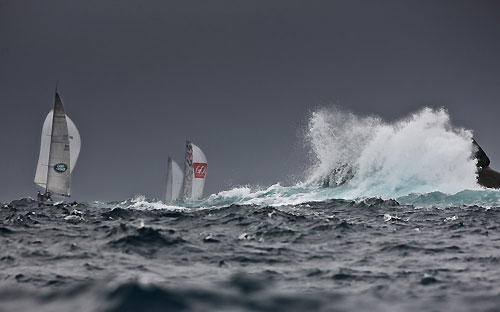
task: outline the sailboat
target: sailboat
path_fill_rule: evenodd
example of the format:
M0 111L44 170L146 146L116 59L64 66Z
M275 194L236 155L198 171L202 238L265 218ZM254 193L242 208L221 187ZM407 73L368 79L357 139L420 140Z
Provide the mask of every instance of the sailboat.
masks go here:
M183 177L183 173L180 167L172 158L168 157L167 171L166 192L165 196L166 202L171 202L176 200L180 198L181 194L182 185Z
M81 142L80 135L74 123L65 113L61 98L56 89L54 108L50 110L44 122L42 129L40 151L34 182L41 187L45 189L45 193L47 194L70 197L70 177L78 159L81 146Z
M200 199L203 193L207 168L207 161L206 157L201 149L197 146L188 140L186 142L186 150L184 168L184 176L182 190L182 197L185 199Z
M200 199L203 193L207 168L207 160L202 150L190 141L186 141L186 150L184 168L184 173L178 164L169 157L168 159L167 172L166 190L165 197L167 203L178 199Z

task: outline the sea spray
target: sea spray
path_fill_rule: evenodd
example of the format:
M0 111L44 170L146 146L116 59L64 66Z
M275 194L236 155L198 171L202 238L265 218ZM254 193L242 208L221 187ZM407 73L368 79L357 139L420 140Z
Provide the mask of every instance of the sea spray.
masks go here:
M313 112L309 118L308 127L306 134L306 141L309 145L313 165L307 181L311 184L320 184L324 186L335 186L343 184L355 174L357 170L355 160L360 158L362 152L368 143L373 137L375 128L382 123L381 119L377 117L360 117L348 112L343 111L336 107L323 108Z
M468 189L479 189L476 180L476 165L473 156L472 135L471 131L452 126L447 111L443 109L436 110L425 108L398 122L388 124L377 117L361 117L334 108L320 110L311 114L307 136L315 160L307 184L336 186L342 184L348 185L342 194L338 194L343 198L351 198L371 196L385 196L394 198L412 193L423 193L435 191L446 193L454 193Z

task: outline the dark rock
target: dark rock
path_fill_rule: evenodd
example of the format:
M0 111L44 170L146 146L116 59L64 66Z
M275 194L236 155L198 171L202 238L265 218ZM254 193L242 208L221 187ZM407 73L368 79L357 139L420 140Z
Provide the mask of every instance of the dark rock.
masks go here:
M500 187L500 173L492 169L489 166L481 168L478 168L478 171L477 180L480 185L488 188L492 188L499 189Z
M494 170L489 167L490 161L483 149L479 146L477 142L473 139L473 144L476 150L474 156L477 161L477 182L482 186L488 188L493 188L500 189L500 173Z

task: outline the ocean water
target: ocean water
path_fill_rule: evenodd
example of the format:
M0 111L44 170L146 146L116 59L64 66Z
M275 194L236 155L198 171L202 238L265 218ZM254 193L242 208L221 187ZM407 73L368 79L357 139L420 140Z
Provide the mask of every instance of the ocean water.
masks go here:
M435 193L406 197L405 201L419 203L419 207L389 199L367 198L360 200L335 199L290 205L223 205L213 208L178 208L142 198L112 203L41 203L26 198L3 206L0 211L0 311L293 311L445 311L496 311L500 303L500 209L491 203L500 201L500 193L490 191L473 191L449 196ZM460 202L469 197L488 198L488 205L450 204L455 201Z
M244 186L210 195L199 201L186 200L168 203L140 196L117 202L39 202L28 198L0 204L0 311L352 311L499 311L500 302L500 191L482 189L475 182L475 163L471 144L472 132L452 126L447 111L425 109L395 123L387 123L376 117L361 117L335 109L322 109L312 113L304 136L311 149L310 167L303 181L287 185L278 183L264 188Z

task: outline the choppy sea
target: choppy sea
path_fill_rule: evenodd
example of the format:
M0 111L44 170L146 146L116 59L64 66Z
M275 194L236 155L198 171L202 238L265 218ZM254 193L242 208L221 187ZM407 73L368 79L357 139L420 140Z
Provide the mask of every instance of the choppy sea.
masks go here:
M351 200L329 199L290 204L264 203L273 190L261 191L261 204L226 204L228 197L211 197L201 202L167 204L139 197L120 202L102 203L39 202L31 199L16 200L0 207L0 311L327 311L499 311L500 300L500 193L493 191L467 191L451 195L437 192L391 199L377 197Z
M139 197L113 202L40 202L27 198L0 205L0 311L16 312L25 311L69 312L175 311L500 311L500 191L484 190L476 182L477 161L472 141L473 131L454 127L446 110L423 109L397 122L388 123L377 117L362 117L334 108L312 111L304 137L310 148L311 163L304 181L286 186L276 184L266 188L239 187L211 195L199 201L187 200L166 204L158 200Z

